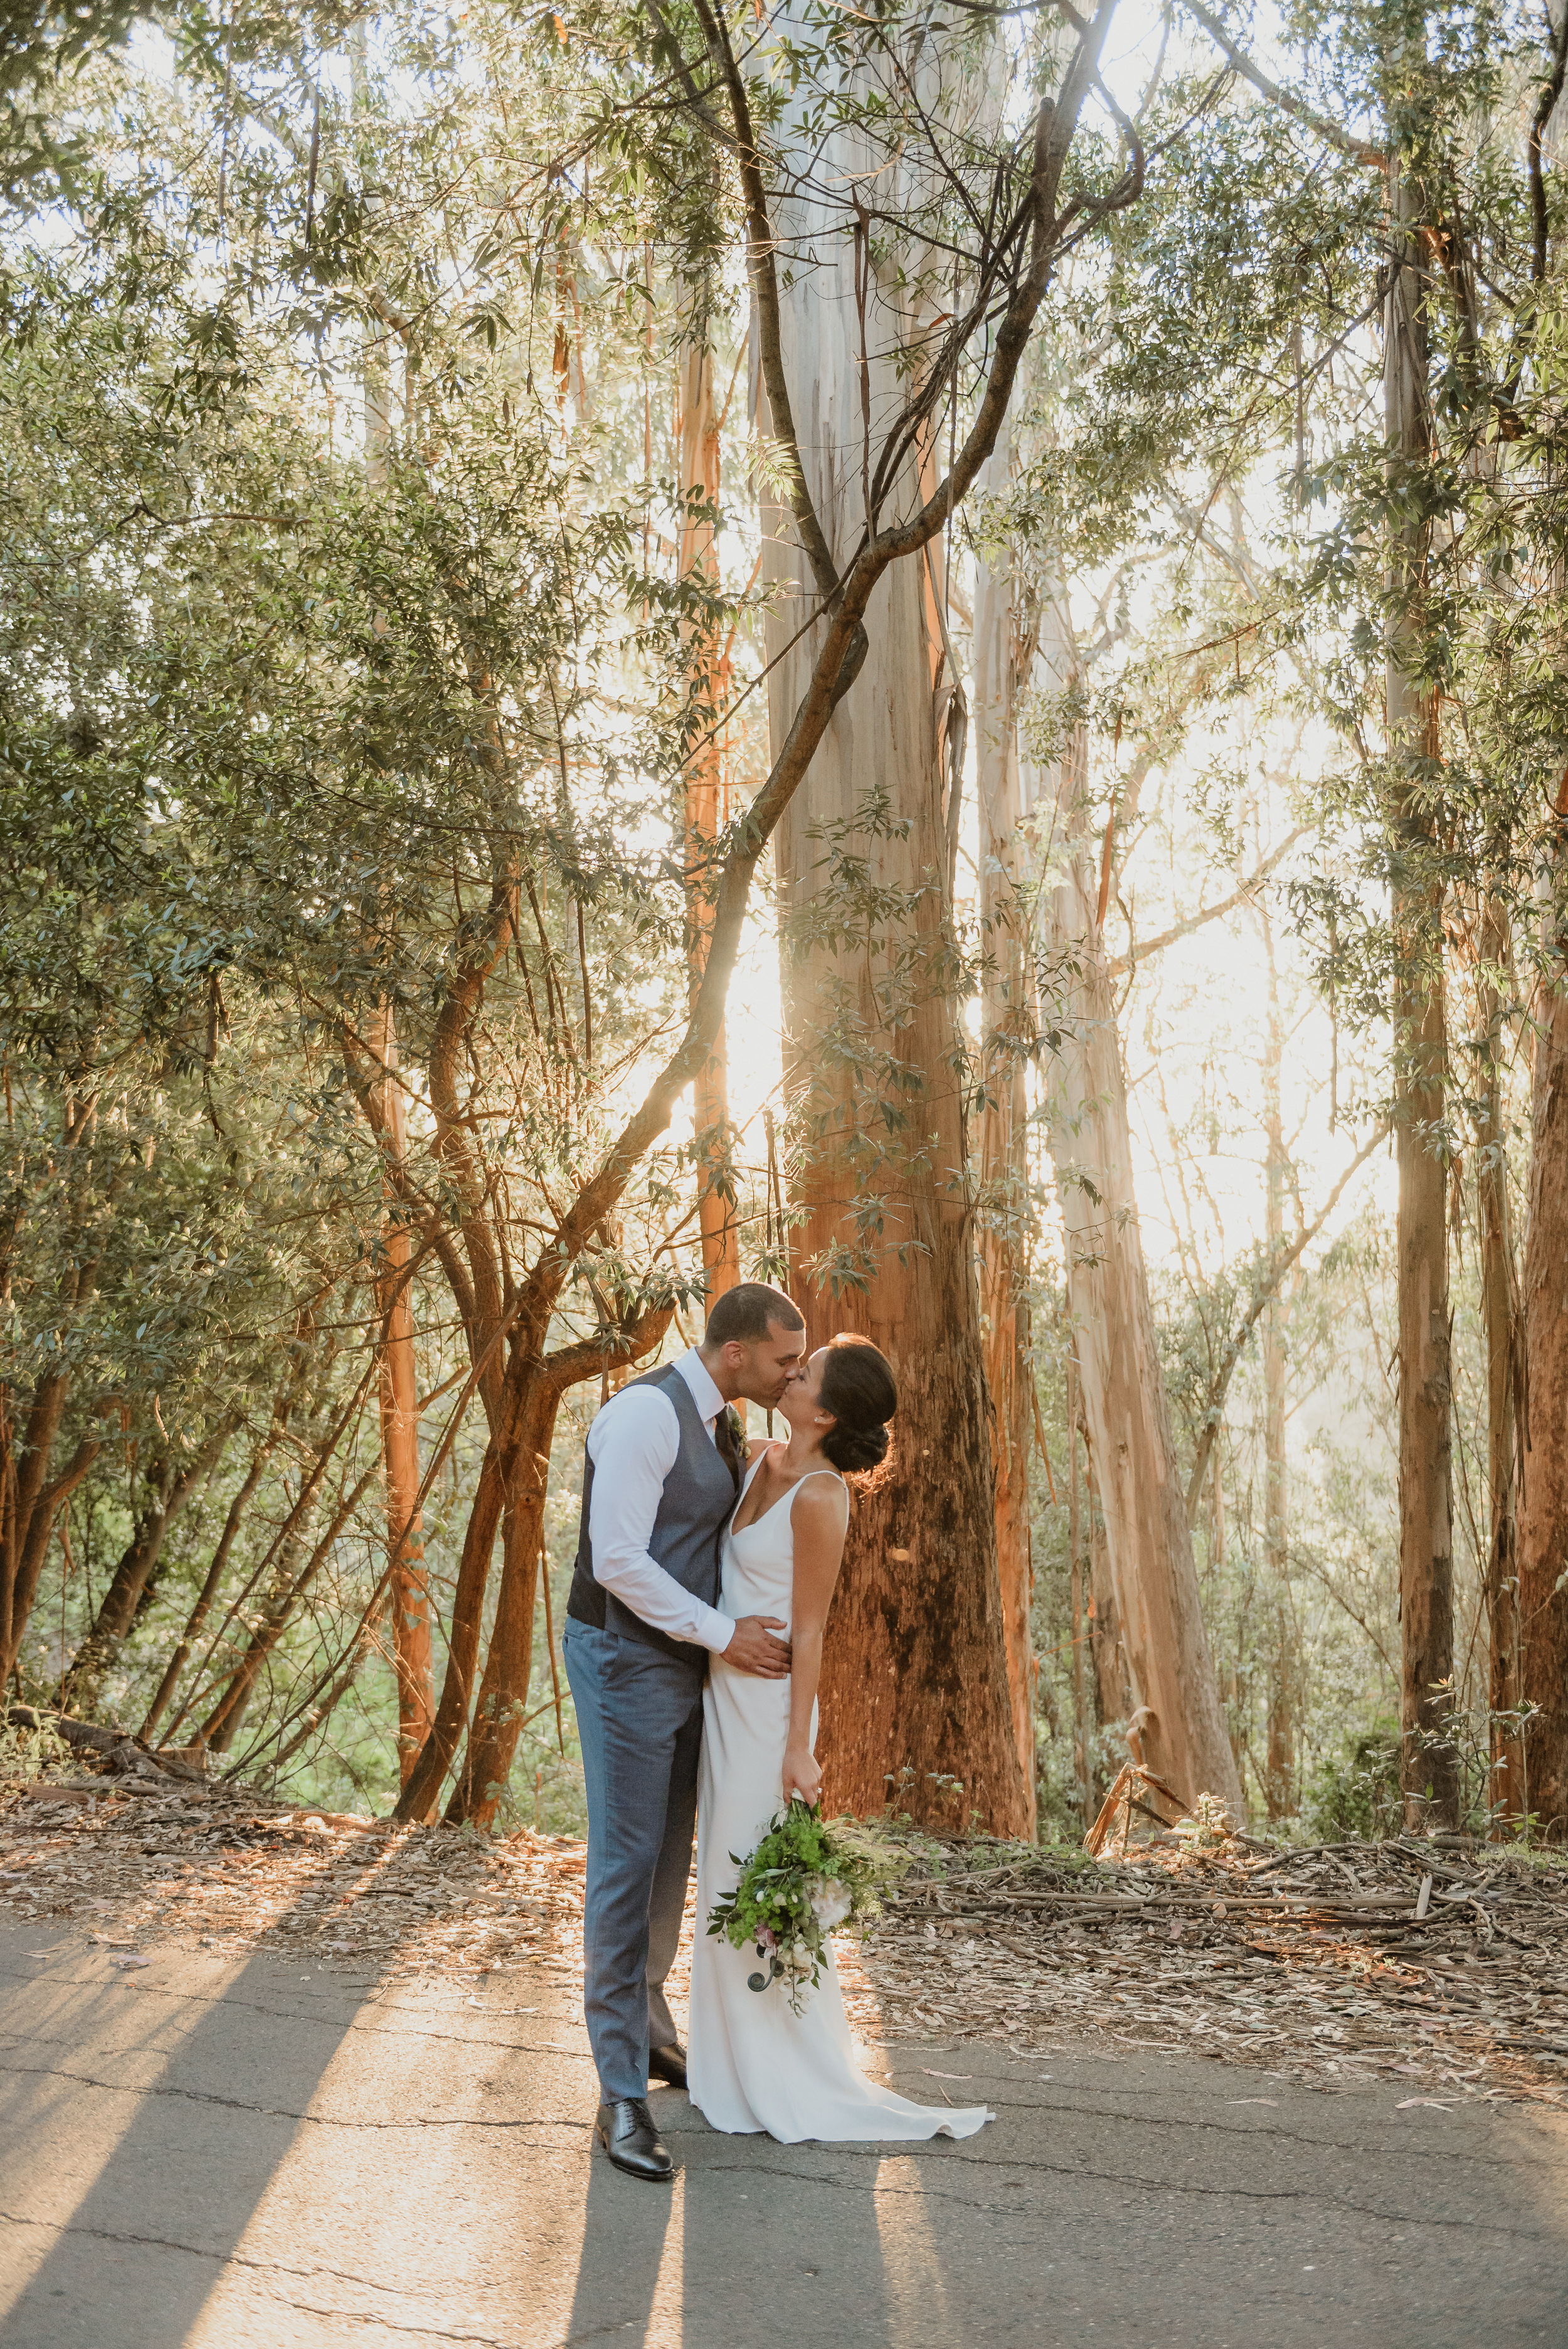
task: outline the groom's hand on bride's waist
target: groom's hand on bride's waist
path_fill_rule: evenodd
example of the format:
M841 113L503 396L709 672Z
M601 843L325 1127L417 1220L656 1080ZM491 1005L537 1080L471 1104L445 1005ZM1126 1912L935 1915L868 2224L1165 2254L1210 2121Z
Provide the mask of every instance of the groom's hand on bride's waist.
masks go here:
M723 1652L723 1661L733 1668L760 1677L775 1678L788 1677L791 1667L791 1651L789 1643L774 1635L783 1625L782 1619L750 1616L738 1619L730 1640Z

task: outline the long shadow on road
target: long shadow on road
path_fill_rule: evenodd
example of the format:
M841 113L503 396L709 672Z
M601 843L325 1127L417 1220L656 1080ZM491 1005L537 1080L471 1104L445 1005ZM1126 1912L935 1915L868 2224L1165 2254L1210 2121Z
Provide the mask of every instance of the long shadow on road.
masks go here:
M681 2095L660 2091L656 2107L681 2168L672 2189L623 2178L591 2147L593 2070L572 1986L539 1970L492 1980L361 1982L270 1953L233 1965L170 1950L126 1980L77 1940L25 1929L0 1936L0 2335L21 2349L563 2349L614 2340L632 2349L734 2349L782 2336L836 2349L915 2349L948 2338L993 2349L1563 2349L1568 2341L1568 2117L1437 2104L1390 2085L1332 2095L1221 2064L1077 2048L1034 2064L995 2047L899 2052L892 2076L907 2094L988 2101L999 2117L975 2139L910 2147L783 2146L710 2132Z
M6 2338L24 2349L167 2349L183 2341L252 2224L353 2023L356 1999L340 1980L317 2012L280 2011L278 1961L254 1957L200 1990L164 1988L158 1971L105 1978L106 1961L72 1949L46 1967L9 1953L0 1966L8 2042L6 2090L0 2103L0 2189L9 2240L0 2281Z

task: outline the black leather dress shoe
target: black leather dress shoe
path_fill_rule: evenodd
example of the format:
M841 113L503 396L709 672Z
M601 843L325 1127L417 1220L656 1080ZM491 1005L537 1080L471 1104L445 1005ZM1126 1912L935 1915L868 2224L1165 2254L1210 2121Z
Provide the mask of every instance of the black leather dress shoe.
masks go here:
M686 2051L676 2042L650 2050L648 2064L650 2076L684 2091L688 2087Z
M613 2165L630 2175L655 2181L667 2181L673 2177L673 2164L669 2152L656 2132L645 2099L630 2098L600 2105L594 2127Z

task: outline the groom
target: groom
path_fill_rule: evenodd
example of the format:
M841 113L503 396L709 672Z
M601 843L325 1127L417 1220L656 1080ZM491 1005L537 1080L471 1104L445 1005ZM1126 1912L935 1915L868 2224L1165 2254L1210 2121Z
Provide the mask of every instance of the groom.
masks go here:
M562 1643L583 1758L589 1824L584 1923L586 2022L602 2087L596 2130L614 2165L641 2178L668 2179L673 2166L645 2104L649 2074L685 2087L685 2058L662 1988L678 1941L691 1862L704 1681L709 1652L723 1652L732 1667L767 1678L789 1676L789 1647L773 1635L781 1619L719 1614L719 1542L741 1483L741 1454L728 1405L742 1397L771 1409L805 1356L804 1320L789 1299L767 1284L745 1282L716 1299L701 1346L626 1386L597 1413L587 1437L580 1537Z

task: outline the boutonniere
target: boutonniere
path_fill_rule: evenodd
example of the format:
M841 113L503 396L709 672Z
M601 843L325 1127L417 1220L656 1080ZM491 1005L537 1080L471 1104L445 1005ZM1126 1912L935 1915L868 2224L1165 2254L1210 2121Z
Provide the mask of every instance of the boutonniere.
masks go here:
M731 1439L738 1455L744 1457L748 1440L744 1424L738 1413L733 1406L727 1406L724 1414Z

